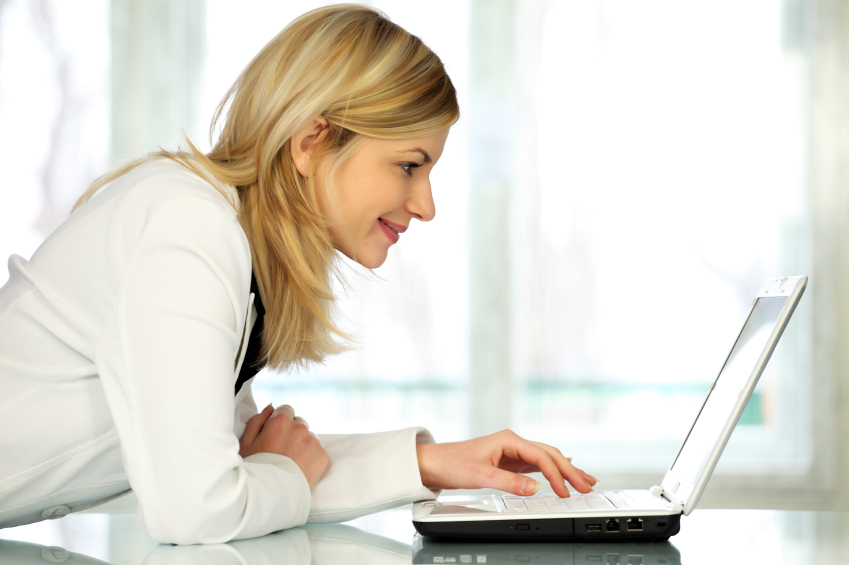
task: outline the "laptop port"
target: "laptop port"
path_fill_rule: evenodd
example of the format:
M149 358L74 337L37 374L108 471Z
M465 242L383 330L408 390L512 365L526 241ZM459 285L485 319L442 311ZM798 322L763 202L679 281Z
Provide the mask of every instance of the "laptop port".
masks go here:
M587 532L601 532L602 530L602 525L600 524L587 524L586 529Z
M630 518L627 523L627 531L643 531L643 520L639 518Z
M608 533L619 533L619 519L608 519L605 526Z
M643 565L644 561L644 559L642 555L629 555L628 558L628 565Z
M667 522L658 522L657 525L658 528L665 528L667 524L665 523Z
M608 553L606 556L606 561L608 565L619 565L620 561L620 554L618 553Z

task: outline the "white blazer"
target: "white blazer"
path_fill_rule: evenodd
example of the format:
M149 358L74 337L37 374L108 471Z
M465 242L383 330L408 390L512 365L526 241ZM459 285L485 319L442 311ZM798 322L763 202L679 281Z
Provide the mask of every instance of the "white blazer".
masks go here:
M259 536L303 523L342 521L397 505L435 497L435 493L421 485L414 445L434 440L420 427L377 434L318 436L330 459L329 469L312 492L298 466L286 456L264 453L241 459L238 444L248 418L257 413L249 380L234 399L233 391L255 314L250 286L251 258L248 241L227 198L237 201L233 187L217 187L168 159L143 165L110 184L51 234L28 261L13 255L9 261L10 280L0 290L0 528L58 517L102 503L132 489L138 497L140 522L152 539L166 543L216 543Z

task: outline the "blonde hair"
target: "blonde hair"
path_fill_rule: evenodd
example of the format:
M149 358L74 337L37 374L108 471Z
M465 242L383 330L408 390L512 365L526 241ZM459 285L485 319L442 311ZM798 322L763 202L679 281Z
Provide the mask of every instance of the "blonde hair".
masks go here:
M306 13L290 23L256 55L224 97L212 119L210 138L221 123L220 133L210 152L204 155L187 139L189 150L167 151L161 150L120 168L96 180L75 204L74 211L91 198L98 189L136 167L155 158L169 157L203 177L212 177L236 188L240 198L239 219L250 243L254 271L266 311L262 341L262 359L277 370L322 358L343 348L333 336L348 339L332 322L334 299L331 284L337 257L324 215L320 212L312 175L301 177L294 163L289 146L291 136L320 114L329 122L329 138L311 162L329 158L331 175L367 138L402 139L427 136L451 126L460 116L456 92L440 60L423 42L370 7L346 4L323 7Z

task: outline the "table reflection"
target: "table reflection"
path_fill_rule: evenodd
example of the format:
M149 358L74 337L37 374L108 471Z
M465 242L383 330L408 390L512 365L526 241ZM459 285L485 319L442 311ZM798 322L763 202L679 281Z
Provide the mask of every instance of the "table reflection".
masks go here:
M411 545L345 525L303 526L258 538L231 542L226 544L184 546L158 545L143 561L144 565L184 565L193 564L216 565L257 565L269 563L292 565L384 565L485 563L489 565L527 563L569 565L573 564L676 565L680 563L679 552L669 543L621 543L611 544L472 542L443 541L417 536ZM0 563L14 565L43 565L47 563L80 563L105 565L102 561L58 547L43 546L32 543L0 540Z
M515 565L523 563L531 563L535 565L581 565L585 564L636 565L677 565L681 563L680 554L670 542L564 543L540 542L532 543L496 542L454 542L419 537L413 544L413 564L460 564Z
M45 546L27 542L4 540L0 540L0 564L5 565L43 565L51 563L56 564L70 564L108 565L103 561L77 553L70 552L58 546Z
M121 565L160 564L210 564L355 565L366 562L371 565L444 564L573 564L672 565L683 561L690 565L781 563L849 563L849 513L758 510L702 510L688 517L679 535L664 543L527 543L443 540L415 537L408 510L400 509L364 517L350 525L310 525L279 532L260 538L207 546L180 546L158 545L144 533L134 515L84 514L0 531L0 561L0 565L29 565L51 563L76 563Z
M411 561L411 550L410 545L344 525L323 525L319 526L304 526L271 534L260 538L236 541L219 545L195 546L157 546L144 561L144 565L170 565L200 563L212 565L279 563L289 565L371 564L380 565L409 565Z

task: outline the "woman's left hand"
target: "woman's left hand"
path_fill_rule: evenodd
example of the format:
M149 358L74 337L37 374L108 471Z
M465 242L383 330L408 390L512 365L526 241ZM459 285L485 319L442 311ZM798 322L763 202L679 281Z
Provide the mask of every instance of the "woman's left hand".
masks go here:
M417 444L418 462L423 485L430 488L455 489L494 488L521 496L529 496L539 491L541 483L518 473L541 472L551 485L557 495L564 498L570 495L565 480L581 493L588 493L598 481L590 475L572 465L570 458L564 457L558 449L542 443L527 441L508 429L494 434L462 442L438 444Z

